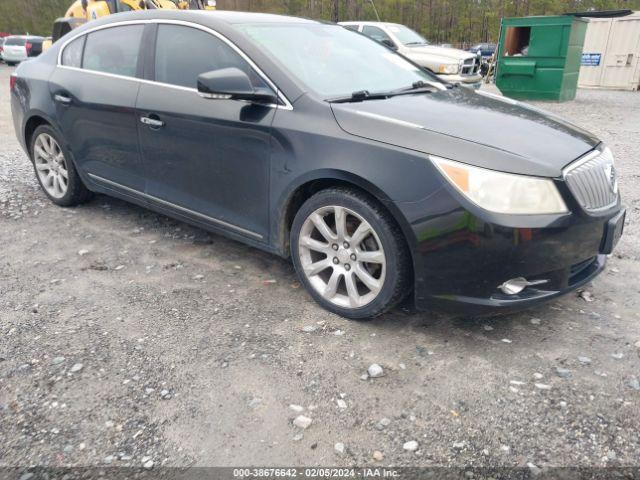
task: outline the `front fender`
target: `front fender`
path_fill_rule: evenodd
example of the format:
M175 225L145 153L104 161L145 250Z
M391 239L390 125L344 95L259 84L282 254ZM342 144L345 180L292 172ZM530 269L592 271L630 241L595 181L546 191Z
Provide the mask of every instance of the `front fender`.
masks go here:
M388 197L381 188L360 176L348 171L331 168L323 168L307 172L293 179L277 200L273 218L272 231L278 232L277 245L283 256L287 254L287 217L288 207L296 194L310 184L317 181L335 182L339 184L350 184L368 193L382 203L401 229L410 247L416 244L417 238L406 217L398 207L396 203Z

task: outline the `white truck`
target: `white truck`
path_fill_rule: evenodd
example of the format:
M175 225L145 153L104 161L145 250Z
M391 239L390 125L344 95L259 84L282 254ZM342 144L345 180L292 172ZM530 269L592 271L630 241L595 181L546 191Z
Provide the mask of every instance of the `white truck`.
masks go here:
M426 68L443 79L450 82L458 82L463 85L476 89L480 87L482 77L480 73L481 59L472 53L457 49L431 45L427 40L416 32L401 24L382 22L348 21L338 23L348 29L359 32L381 43L405 56L422 67Z

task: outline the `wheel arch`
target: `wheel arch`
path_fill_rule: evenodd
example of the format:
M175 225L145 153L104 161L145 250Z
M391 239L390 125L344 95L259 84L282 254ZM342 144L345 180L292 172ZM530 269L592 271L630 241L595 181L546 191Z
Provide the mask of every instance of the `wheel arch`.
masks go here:
M38 127L42 125L47 125L57 131L51 119L47 115L40 111L33 111L27 116L23 126L23 132L22 139L24 142L25 149L31 159L30 147L31 149L31 142L33 134Z
M277 232L276 247L282 256L288 257L290 253L290 247L289 240L291 227L296 214L299 209L306 200L319 191L333 187L342 186L358 190L368 195L377 201L402 231L410 256L413 261L413 247L415 237L409 224L395 204L381 189L364 178L350 172L334 169L321 169L299 177L281 197L277 209L275 231Z

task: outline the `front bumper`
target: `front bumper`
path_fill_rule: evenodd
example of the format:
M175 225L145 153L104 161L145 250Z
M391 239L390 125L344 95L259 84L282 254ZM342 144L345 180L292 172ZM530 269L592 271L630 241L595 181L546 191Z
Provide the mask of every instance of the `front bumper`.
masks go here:
M482 79L482 77L480 74L472 75L464 75L466 76L458 75L446 75L442 74L437 76L447 82L454 83L459 83L460 85L476 89L480 88Z
M555 277L555 282L533 287L528 287L519 294L509 295L497 291L486 297L472 297L461 295L437 295L430 298L426 304L417 303L419 309L433 308L471 315L485 315L516 312L542 304L571 292L592 280L603 271L606 264L606 255L599 254L594 257L565 268L540 274L540 278L550 276Z
M479 315L520 310L551 300L578 288L591 280L603 270L606 262L606 253L610 253L621 233L624 220L624 210L619 204L605 215L594 217L578 213L572 213L561 218L520 218L521 225L507 225L513 221L502 222L497 215L486 216L466 209L443 188L438 196L428 199L429 205L412 204L407 211L417 242L413 249L415 280L415 304L418 309L440 309L466 314ZM504 281L522 276L530 281L545 280L543 284L527 287L517 295L507 295L498 288Z

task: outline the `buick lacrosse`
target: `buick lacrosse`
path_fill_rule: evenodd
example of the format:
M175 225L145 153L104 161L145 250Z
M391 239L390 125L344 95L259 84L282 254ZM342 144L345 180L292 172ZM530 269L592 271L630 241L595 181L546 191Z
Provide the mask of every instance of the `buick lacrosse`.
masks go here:
M625 212L621 205L612 152L593 135L562 120L521 103L444 82L411 61L360 34L332 24L267 14L157 10L113 15L89 23L69 33L38 58L23 63L11 78L11 100L15 130L34 167L35 174L46 196L60 207L81 204L95 191L123 199L291 259L302 283L320 306L351 319L370 318L383 313L410 295L417 308L447 308L470 313L505 311L530 306L574 290L600 273L622 232Z

